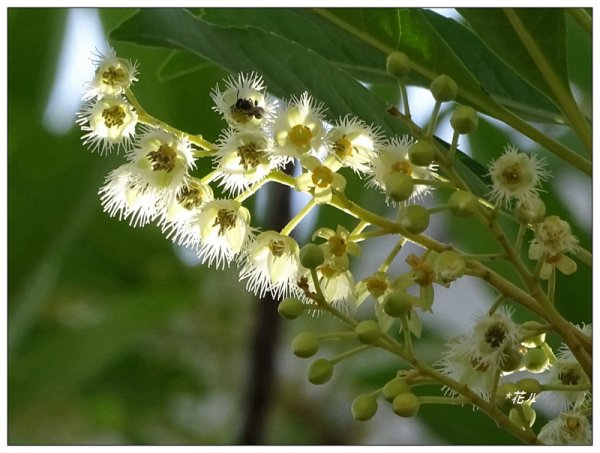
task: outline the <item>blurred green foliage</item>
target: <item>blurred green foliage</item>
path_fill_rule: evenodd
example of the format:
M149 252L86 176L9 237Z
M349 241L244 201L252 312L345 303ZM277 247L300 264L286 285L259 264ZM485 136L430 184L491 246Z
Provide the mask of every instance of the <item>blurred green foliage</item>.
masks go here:
M77 127L59 136L47 131L41 120L54 79L68 9L8 9L8 209L9 443L17 444L237 444L250 363L248 359L257 301L239 284L236 270L220 271L186 263L155 226L135 229L104 214L96 193L107 172L121 163L122 155L99 156L83 149ZM265 443L286 444L401 442L397 437L380 432L403 423L382 404L375 420L365 425L351 419L350 404L356 394L373 390L391 378L400 364L379 352L361 362L341 364L328 390L310 388L304 376L305 362L290 355L289 341L297 332L335 330L340 327L330 319L311 318L284 325L277 358L277 387L272 394ZM176 127L215 140L224 124L213 111L208 93L227 73L224 61L216 62L177 50L113 41L118 55L140 61L140 79L134 91L149 113ZM516 442L470 408L427 408L418 415L424 431L423 443L504 444ZM591 270L582 265L573 278L560 278L557 292L559 308L574 322L591 322ZM579 87L582 99L591 99L591 47L571 20L566 22L570 77ZM373 121L380 106L398 101L398 88L379 72L364 69L381 56L362 47L355 57L359 75L371 78L370 92L364 91ZM479 130L469 138L474 160L484 163L497 154L511 136L482 119ZM342 97L314 73L312 90L332 98L334 113L360 113L362 98L347 95L352 89L344 72ZM571 221L583 247L591 246L590 225L579 225L562 198L554 197L555 189L548 189L548 210ZM486 244L468 222L449 222L451 238L459 231L461 245L484 252ZM364 190L357 177L348 176L351 195L379 213L387 209L379 196ZM103 27L109 32L137 12L129 9L101 9ZM239 22L241 10L200 10L201 17L225 24ZM425 357L436 359L442 339L426 330L420 346ZM350 222L333 209L322 209L318 225L331 227ZM295 14L295 10L273 10L273 16L251 15L256 27L266 26L279 14ZM242 25L227 32L256 39L262 31ZM304 52L306 43L288 41L289 48ZM385 117L386 128L397 131L402 129ZM276 40L301 39L302 35L286 37L282 30ZM303 87L303 79L281 80ZM560 139L571 144L576 140L568 133ZM334 53L325 58L342 58L349 52ZM315 62L329 61L314 53ZM308 34L305 38L317 46L314 36ZM573 304L573 293L583 302ZM550 157L554 169L560 163Z

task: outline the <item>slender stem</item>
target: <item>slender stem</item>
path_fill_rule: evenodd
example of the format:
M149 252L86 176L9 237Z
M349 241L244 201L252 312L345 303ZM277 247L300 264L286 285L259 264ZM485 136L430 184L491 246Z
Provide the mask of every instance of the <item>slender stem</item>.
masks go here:
M566 392L575 391L590 391L592 387L591 388L591 384L566 385L554 384L541 384L542 391L568 391Z
M316 336L319 341L338 340L342 340L352 338L354 338L358 335L353 331L345 331L343 332L331 332L319 334Z
M329 363L335 364L340 362L345 359L369 349L373 348L374 346L370 344L366 345L364 345L358 346L345 352L338 355L333 358L329 359Z
M407 352L407 353L412 354L412 344L411 333L409 328L407 316L405 315L400 318L403 333L405 342L404 347Z
M541 73L555 97L567 119L583 144L586 150L591 154L592 150L592 140L591 131L588 123L578 106L570 90L569 86L562 81L549 62L515 11L511 8L505 8L504 12L512 27Z
M555 294L556 280L556 270L557 269L553 268L550 276L548 281L547 296L547 297L550 302L550 303L554 305Z
M506 258L506 255L503 253L490 253L486 254L463 254L462 257L466 260L487 261L492 261L500 259Z
M434 214L440 212L442 212L450 208L451 207L447 204L443 204L443 205L436 206L428 208L427 207L427 212L430 214Z
M488 315L491 316L495 313L495 311L499 308L501 304L504 300L506 298L502 295L499 295L496 300L493 304L488 311Z
M281 231L281 235L288 236L299 223L306 217L316 204L315 198L311 198L308 202L288 223Z
M216 170L213 170L200 179L200 183L204 185L209 184L219 176L220 172Z
M592 36L592 29L593 31L592 23L592 19L588 13L586 12L584 8L565 8L566 11L578 24L591 38Z
M358 235L368 226L369 226L369 223L364 221L360 221L357 225L352 231L349 235L349 238L351 238Z
M495 373L493 385L489 400L491 404L496 404L496 399L498 387L501 375L501 371L499 368Z
M435 404L454 405L458 405L471 404L468 398L460 397L455 397L433 396L419 396L418 399L421 404Z
M358 242L377 237L386 236L384 235L396 234L384 229L377 229L355 234L351 234L348 239L353 242Z
M426 134L424 134L428 137L432 137L434 131L436 126L442 102L436 100L431 116L430 121L427 127Z
M535 434L532 430L530 423L525 414L522 405L518 404L515 407L521 420L524 429L532 435L535 436Z
M454 161L455 156L459 138L460 134L455 130L453 134L451 145L446 157L446 166L452 166Z
M263 179L247 189L236 197L235 196L235 200L241 203L250 197L254 194L261 188L263 187L268 180L267 179Z
M406 242L406 238L401 237L397 242L386 258L379 267L378 272L386 272L394 259L401 249Z
M575 249L575 254L579 260L580 260L585 264L590 267L592 266L592 254L581 246L577 245Z
M267 176L268 180L280 183L296 190L296 182L294 178L280 171L274 170Z
M205 149L207 151L213 151L216 149L214 145L199 135L190 134L179 130L161 121L147 113L145 109L141 105L131 90L128 87L125 92L127 98L138 114L138 120L140 123L155 127L158 127L169 133L176 135L182 135L187 137L190 142Z
M557 359L551 347L550 347L545 341L540 344L540 349L545 353L549 360L550 364L554 364L557 360Z
M317 268L310 269L310 271L316 293L315 302L324 309L342 321L350 327L354 329L358 322L349 317L328 303L323 295L316 269Z
M399 84L403 103L404 113L407 117L411 117L409 105L409 100L406 87L404 80L399 80Z

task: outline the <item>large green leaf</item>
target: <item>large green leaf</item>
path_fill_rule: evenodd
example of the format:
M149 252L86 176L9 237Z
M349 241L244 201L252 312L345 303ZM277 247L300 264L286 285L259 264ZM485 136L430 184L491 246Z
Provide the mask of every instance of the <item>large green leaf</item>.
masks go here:
M337 24L325 19L313 11L304 9L253 9L245 10L210 8L201 11L201 18L214 24L244 27L251 26L283 36L319 53L338 67L347 70L360 79L374 83L396 83L385 71L385 62L387 54L369 44L368 40L352 34ZM539 121L561 121L559 111L546 97L526 82L486 47L476 35L455 20L448 19L432 11L420 10L415 13L421 15L432 27L425 26L412 30L427 39L429 34L439 35L479 82L482 88L501 104L510 109L524 113ZM409 73L410 83L428 87L430 80L417 74L412 79ZM364 24L372 23L373 10L363 9ZM404 14L404 10L388 10L387 15L393 17Z
M503 9L494 8L460 8L459 13L468 20L471 26L484 42L518 73L532 84L542 90L551 98L555 97L539 68L515 31ZM530 9L522 8L513 10L524 25L530 37L548 62L564 87L569 87L569 81L567 73L565 35L566 28L565 23L564 10L555 8L540 8Z
M371 123L379 124L389 133L403 132L402 124L386 114L386 105L345 72L337 68L320 55L284 38L258 30L249 30L212 25L181 9L142 9L139 13L124 23L111 34L113 39L131 41L142 44L183 49L214 62L220 66L234 72L246 72L257 71L263 75L270 92L280 97L288 97L292 94L300 95L303 91L307 91L328 107L328 113L333 118L352 113ZM335 89L323 81L335 81Z

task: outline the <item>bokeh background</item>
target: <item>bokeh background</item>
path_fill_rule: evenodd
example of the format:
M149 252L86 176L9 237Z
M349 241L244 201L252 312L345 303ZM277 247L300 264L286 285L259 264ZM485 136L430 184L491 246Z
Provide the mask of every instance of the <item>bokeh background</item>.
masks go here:
M97 192L107 172L121 164L123 155L98 156L83 148L75 120L84 80L91 78L91 50L106 46L108 32L136 11L131 9L74 9L8 8L8 286L9 444L240 444L509 444L515 441L468 407L427 407L414 419L400 419L384 404L369 423L353 421L349 408L354 397L384 384L402 364L381 352L340 364L331 383L315 388L304 378L307 362L292 355L289 343L299 332L336 330L340 327L330 319L310 317L289 323L274 317L275 304L256 300L238 281L237 270L216 271L198 264L191 252L173 246L154 225L136 230L102 212ZM136 95L150 113L177 127L215 140L224 124L212 110L208 92L228 73L211 63L167 50L111 41L120 56L140 61L140 80L135 87ZM425 332L418 351L430 363L438 359L443 342L469 324L472 312L489 307L494 296L478 284L439 290L440 306L433 315L424 315ZM545 194L548 210L570 221L584 248L591 246L591 181L549 157L555 176ZM591 271L583 265L572 279L559 278L558 305L573 323L591 322ZM569 23L569 66L578 98L587 111L591 110L591 47L578 28ZM536 147L483 117L479 130L461 147L482 163L497 155L508 140L530 151ZM462 246L478 247L474 226L439 215L430 228L444 240L457 235ZM395 242L380 238L364 250L357 274L359 279L371 272L379 251ZM422 124L431 110L431 98L426 91L411 87L415 119ZM262 410L250 403L255 378L263 374L270 384ZM355 195L381 212L386 212L380 196L364 190L355 179ZM371 89L389 103L399 100L395 85L371 85ZM276 208L263 196L251 208L259 221ZM348 220L326 210L319 214L319 224L333 227ZM259 368L272 348L272 374ZM567 143L575 139L563 130L548 130ZM448 140L449 131L442 117L437 134ZM327 345L321 355L333 355L339 348ZM268 344L256 345L266 327ZM308 230L299 233L299 241L307 241ZM542 404L537 428L545 418Z

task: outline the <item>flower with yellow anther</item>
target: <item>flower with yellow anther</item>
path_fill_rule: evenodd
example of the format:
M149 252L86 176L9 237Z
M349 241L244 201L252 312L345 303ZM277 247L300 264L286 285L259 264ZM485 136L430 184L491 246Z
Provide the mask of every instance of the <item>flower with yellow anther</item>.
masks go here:
M571 232L570 225L565 221L554 215L545 218L544 221L536 225L534 232L535 236L529 248L528 255L530 259L537 260L543 260L540 273L540 278L545 279L549 279L555 267L563 273L567 275L574 273L577 269L577 264L570 258L565 255L565 253L573 253L578 243L577 239Z
M341 175L333 171L326 165L313 156L304 156L301 160L301 165L308 170L297 178L297 188L302 191L312 191L316 204L324 204L330 202L332 197L332 189L343 191L346 184L345 178Z
M360 256L361 250L359 244L350 240L350 234L348 230L339 224L334 232L333 229L324 227L317 230L313 235L313 240L319 237L325 239L326 241L322 246L327 257L335 261L335 265L340 268L349 268L349 262L348 255Z

